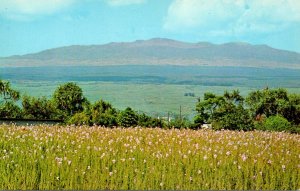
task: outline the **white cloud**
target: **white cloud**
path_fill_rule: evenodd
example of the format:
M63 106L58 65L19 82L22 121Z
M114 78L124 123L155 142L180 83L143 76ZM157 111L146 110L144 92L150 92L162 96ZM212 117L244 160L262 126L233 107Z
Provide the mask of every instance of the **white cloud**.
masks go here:
M122 6L134 4L141 4L146 2L146 0L107 0L107 3L112 6Z
M205 31L217 34L232 32L235 33L242 33L254 31L259 32L266 32L274 30L280 30L281 27L284 27L290 24L300 23L300 0L174 0L169 7L167 16L165 19L164 27L166 30L175 31L186 29L198 29L201 31Z
M45 15L54 13L58 11L71 5L75 0L1 0L0 3L0 13L5 16L12 19L16 19L20 20L25 19L25 20L37 15Z

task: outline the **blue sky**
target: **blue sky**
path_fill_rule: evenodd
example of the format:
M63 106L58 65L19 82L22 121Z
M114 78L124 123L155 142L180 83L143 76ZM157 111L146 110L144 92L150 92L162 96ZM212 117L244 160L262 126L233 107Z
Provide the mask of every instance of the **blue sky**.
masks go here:
M125 42L159 37L191 42L205 41L219 44L233 41L246 42L253 44L266 44L276 48L300 52L300 0L0 0L0 57L37 52L43 50L62 46L77 45L102 44L112 42Z

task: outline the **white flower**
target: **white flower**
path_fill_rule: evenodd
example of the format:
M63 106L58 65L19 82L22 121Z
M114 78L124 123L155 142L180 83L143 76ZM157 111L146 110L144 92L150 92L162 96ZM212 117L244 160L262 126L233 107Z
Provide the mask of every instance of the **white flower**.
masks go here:
M244 153L241 157L243 161L246 161L248 157L247 157Z

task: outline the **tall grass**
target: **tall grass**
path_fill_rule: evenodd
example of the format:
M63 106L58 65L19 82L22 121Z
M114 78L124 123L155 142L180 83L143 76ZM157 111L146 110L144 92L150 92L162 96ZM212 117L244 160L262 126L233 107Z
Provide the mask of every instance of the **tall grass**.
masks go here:
M110 129L99 127L72 127L48 126L18 127L11 125L1 125L0 130L0 189L119 189L182 189L186 190L197 189L256 189L279 190L295 190L300 188L300 135L274 132L262 132L258 131L248 132L220 131L201 130L197 131L189 130L173 130L130 128L126 129L120 128Z

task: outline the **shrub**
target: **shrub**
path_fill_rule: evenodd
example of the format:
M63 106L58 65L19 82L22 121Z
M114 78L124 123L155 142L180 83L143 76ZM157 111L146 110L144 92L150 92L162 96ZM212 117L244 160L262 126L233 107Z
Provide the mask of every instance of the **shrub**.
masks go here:
M97 101L93 106L92 104L91 113L92 119L92 123L96 125L100 125L108 127L116 126L117 124L117 110L114 108L113 108L111 104L102 100L99 100L101 101Z
M292 127L291 123L285 118L279 115L275 115L277 116L271 116L269 117L259 125L257 126L260 130L277 131L291 131Z
M160 119L154 118L147 115L143 113L139 115L138 116L138 125L144 127L163 127L163 125L164 125L162 120Z
M55 119L57 114L54 104L49 100L46 99L46 97L37 98L28 96L23 96L22 102L23 110L23 118L38 119Z
M7 118L21 118L22 116L22 110L13 102L10 101L6 102L2 104L0 104L0 117Z
M82 113L77 113L70 118L69 119L67 122L68 124L81 125L90 125L90 119L89 115L88 115L84 112L80 112Z
M136 126L138 123L138 115L129 107L127 107L124 111L120 112L118 116L118 124L124 127Z

